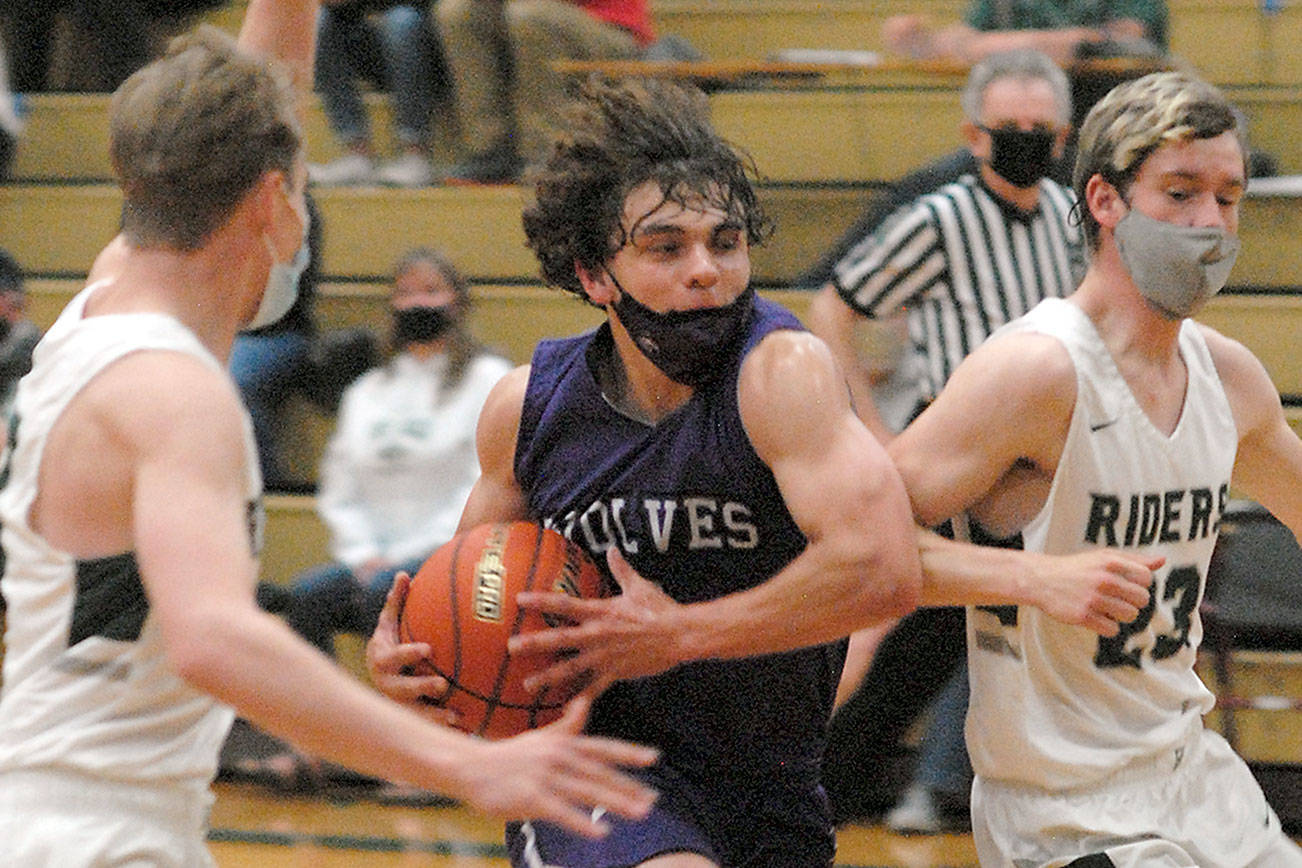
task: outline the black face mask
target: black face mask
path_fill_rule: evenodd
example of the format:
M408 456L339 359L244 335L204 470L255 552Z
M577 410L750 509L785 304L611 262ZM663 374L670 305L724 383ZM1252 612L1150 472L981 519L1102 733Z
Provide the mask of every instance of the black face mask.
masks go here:
M992 137L992 153L989 163L992 170L1015 187L1030 188L1049 173L1053 163L1054 132L1042 129L1024 130L1002 128L992 129L981 127Z
M620 298L611 305L623 326L643 354L668 377L682 384L697 387L712 380L722 372L721 361L734 351L753 310L754 291L750 286L732 303L718 307L657 313L638 302L620 286Z
M449 306L417 306L393 311L393 325L395 342L401 346L411 343L424 343L438 338L448 331L454 320Z

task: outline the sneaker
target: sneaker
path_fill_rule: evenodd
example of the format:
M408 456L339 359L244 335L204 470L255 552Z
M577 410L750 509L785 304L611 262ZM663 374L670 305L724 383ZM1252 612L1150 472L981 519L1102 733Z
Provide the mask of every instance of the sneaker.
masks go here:
M524 168L523 162L512 147L498 147L485 152L473 155L449 170L444 180L450 184L512 184L517 182Z
M941 797L920 784L911 784L893 809L886 815L885 824L893 832L900 834L938 834L970 830L970 819L965 805L949 804L951 800Z
M428 160L420 154L407 153L387 162L376 171L375 178L381 183L393 186L413 188L430 185L434 179L434 174Z
M357 185L374 183L376 171L373 160L369 157L359 154L350 154L325 164L309 164L308 169L309 181L316 184L329 186L340 185Z

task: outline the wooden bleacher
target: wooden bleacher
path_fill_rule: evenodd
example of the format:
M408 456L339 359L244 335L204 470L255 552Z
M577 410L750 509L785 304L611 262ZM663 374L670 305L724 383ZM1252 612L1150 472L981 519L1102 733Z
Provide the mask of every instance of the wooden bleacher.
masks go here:
M936 21L958 21L968 0L654 0L652 7L659 31L684 36L713 62L710 78L725 85L710 95L715 122L724 135L750 152L764 176L760 198L779 224L777 236L754 256L755 276L765 292L803 314L810 295L787 287L837 237L887 181L957 146L959 70L892 67L835 70L769 62L783 49L878 50L880 24L887 16L925 9ZM538 337L577 330L598 321L598 314L570 297L538 286L536 264L524 244L518 215L525 195L517 188L432 188L417 190L319 188L315 192L324 215L325 249L318 312L323 329L362 325L384 328L386 275L397 254L414 243L442 246L475 283L474 329L488 342L521 363ZM18 152L12 184L0 185L0 246L13 252L28 271L32 316L45 325L79 285L94 254L114 232L120 199L110 182L105 95L58 94L28 97L29 127ZM1284 173L1302 173L1302 7L1292 2L1273 14L1262 12L1257 0L1170 0L1172 53L1226 89L1248 117L1254 145L1274 155ZM1302 364L1297 359L1302 311L1302 199L1272 194L1247 198L1242 217L1244 247L1229 290L1211 304L1202 319L1248 345L1261 357L1280 391L1298 400L1286 408L1292 426L1302 434ZM326 558L326 537L308 496L271 495L264 574L280 580ZM1290 730L1281 740L1279 718L1258 710L1240 716L1244 753L1255 760L1296 762L1302 733ZM1245 659L1243 665L1265 692L1302 694L1302 661ZM297 407L303 442L293 469L311 474L331 420ZM310 160L323 162L341 154L315 104L306 123ZM379 148L391 147L388 101L371 95L367 102ZM233 31L242 17L242 3L237 0L208 19ZM451 162L456 146L441 129L435 158Z

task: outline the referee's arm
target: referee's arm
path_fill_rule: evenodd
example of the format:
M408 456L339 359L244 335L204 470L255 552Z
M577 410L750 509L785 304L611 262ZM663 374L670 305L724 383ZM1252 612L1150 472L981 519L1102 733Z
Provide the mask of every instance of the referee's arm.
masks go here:
M828 283L816 295L810 305L807 317L807 324L811 331L828 345L846 381L856 414L879 442L886 444L895 433L886 425L876 407L872 392L872 371L877 360L869 360L860 356L855 330L865 319L843 300L834 284Z

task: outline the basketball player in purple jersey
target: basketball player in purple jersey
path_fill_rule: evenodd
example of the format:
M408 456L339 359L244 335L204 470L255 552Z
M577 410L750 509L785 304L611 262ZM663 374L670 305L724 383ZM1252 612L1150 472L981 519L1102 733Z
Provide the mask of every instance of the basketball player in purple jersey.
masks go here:
M741 157L712 131L701 93L665 82L590 83L586 85L537 182L537 201L525 211L525 229L549 282L607 310L607 322L591 333L540 344L530 365L507 376L490 396L478 428L482 475L463 514L462 527L525 517L552 525L609 563L624 592L611 601L583 601L568 613L586 623L571 630L545 631L584 649L550 678L593 669L609 688L597 701L589 729L656 745L663 759L648 775L662 796L644 822L612 821L611 835L595 845L549 823L527 823L507 830L514 865L577 868L831 865L835 838L819 778L819 762L848 632L924 603L1030 601L1106 632L1133 617L1147 595L1148 565L1103 553L1068 563L1017 560L1022 553L964 549L946 541L927 542L920 566L918 535L903 488L885 452L857 419L830 351L783 308L756 297L750 279L749 247L763 238L766 226ZM433 685L397 676L400 666L420 658L422 645L397 646L390 627L406 583L400 580L370 650L371 672L384 691L409 698ZM1032 601L1019 588L1043 591Z

